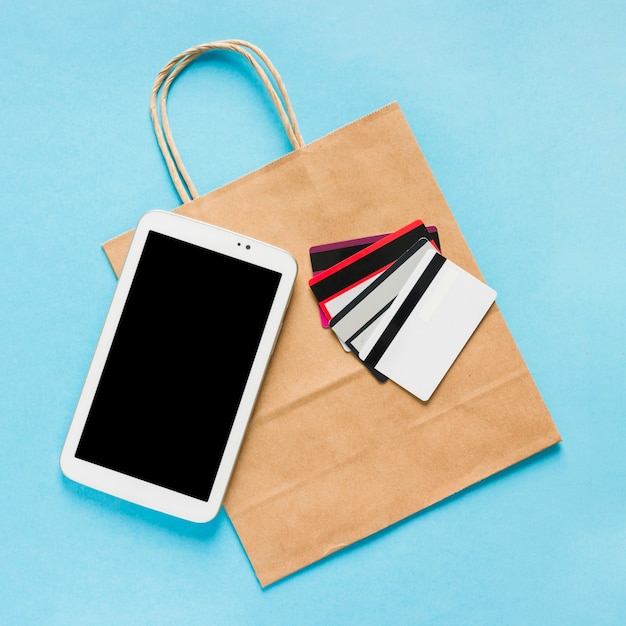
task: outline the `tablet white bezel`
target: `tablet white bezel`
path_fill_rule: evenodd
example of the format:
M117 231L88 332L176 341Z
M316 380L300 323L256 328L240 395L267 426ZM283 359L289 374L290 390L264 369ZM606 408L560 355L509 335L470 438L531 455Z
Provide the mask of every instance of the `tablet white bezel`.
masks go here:
M285 251L254 239L174 213L162 211L150 211L142 217L136 229L93 356L61 454L60 463L62 472L70 479L98 490L157 511L195 522L206 522L215 517L221 505L255 402L268 363L290 298L297 270L296 260ZM206 502L77 458L76 452L121 315L148 235L152 231L170 236L278 272L281 276L278 287L244 391L209 498Z

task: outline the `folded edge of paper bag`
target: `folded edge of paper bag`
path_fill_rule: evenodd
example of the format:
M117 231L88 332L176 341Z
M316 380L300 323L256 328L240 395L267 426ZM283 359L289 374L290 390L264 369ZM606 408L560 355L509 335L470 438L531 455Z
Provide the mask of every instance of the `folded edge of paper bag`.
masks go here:
M429 403L422 403L390 382L379 386L365 371L349 377L307 399L307 403L251 424L250 443L242 452L241 462L248 472L236 475L225 504L261 585L266 586L449 497L559 442L561 437L545 410L537 389L520 355L494 379L483 383L467 395L457 392L466 376L462 373L466 363L451 371ZM487 334L500 333L505 320L495 304L484 321ZM459 358L466 362L489 357L474 337ZM281 441L298 442L291 455L281 454L279 463L267 457ZM272 483L265 476L275 474L274 485L254 492L250 472L257 472L262 484ZM380 415L373 415L371 406L386 405L385 424L380 424ZM328 412L328 406L344 406L343 412ZM320 432L334 433L324 442ZM274 523L258 524L262 519L273 519ZM263 457L265 468L258 465Z

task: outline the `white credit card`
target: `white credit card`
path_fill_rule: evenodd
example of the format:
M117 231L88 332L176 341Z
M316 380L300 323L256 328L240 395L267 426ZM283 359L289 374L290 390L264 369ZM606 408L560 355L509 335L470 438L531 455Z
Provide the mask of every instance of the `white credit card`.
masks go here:
M374 369L395 382L423 401L427 401L441 381L495 300L496 292L490 287L444 257L432 247L426 253L388 309L381 315L373 330L359 351L359 356L370 369Z

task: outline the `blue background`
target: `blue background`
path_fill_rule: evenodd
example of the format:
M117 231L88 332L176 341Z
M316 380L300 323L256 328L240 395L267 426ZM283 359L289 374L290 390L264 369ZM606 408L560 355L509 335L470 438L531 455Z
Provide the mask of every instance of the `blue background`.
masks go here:
M626 624L626 202L626 4L622 1L525 1L323 0L243 2L20 0L0 7L0 563L0 623L15 624ZM398 100L486 277L498 291L499 306L564 439L561 445L263 590L224 511L209 525L189 525L74 485L61 476L57 460L116 281L99 244L134 225L144 211L180 204L156 146L148 115L149 93L157 72L176 54L195 44L232 37L247 39L267 51L287 85L306 142L313 140L394 100ZM193 65L172 88L169 111L174 135L192 177L202 194L277 158L290 149L271 103L244 63L225 54Z

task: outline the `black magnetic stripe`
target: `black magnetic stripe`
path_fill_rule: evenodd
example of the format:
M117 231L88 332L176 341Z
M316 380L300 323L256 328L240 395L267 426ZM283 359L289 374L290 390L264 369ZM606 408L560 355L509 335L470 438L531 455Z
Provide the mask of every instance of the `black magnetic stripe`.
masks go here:
M371 245L371 243L363 243L335 249L316 252L310 254L311 259L312 271L316 272L325 270L342 261L350 256Z
M407 319L434 279L447 259L438 253L434 256L397 311L364 361L369 367L375 367L406 321Z
M439 237L438 232L429 232L429 239L435 243L439 251L441 252L440 238Z
M349 339L345 342L348 347L355 352L359 352L354 348L353 343L354 339L360 335L363 332L380 317L392 306L393 300L386 304L365 324L361 327L349 337Z
M336 294L358 281L370 275L375 271L383 268L397 259L413 244L423 237L428 237L428 232L426 226L422 224L348 265L333 273L324 279L310 286L319 303Z

